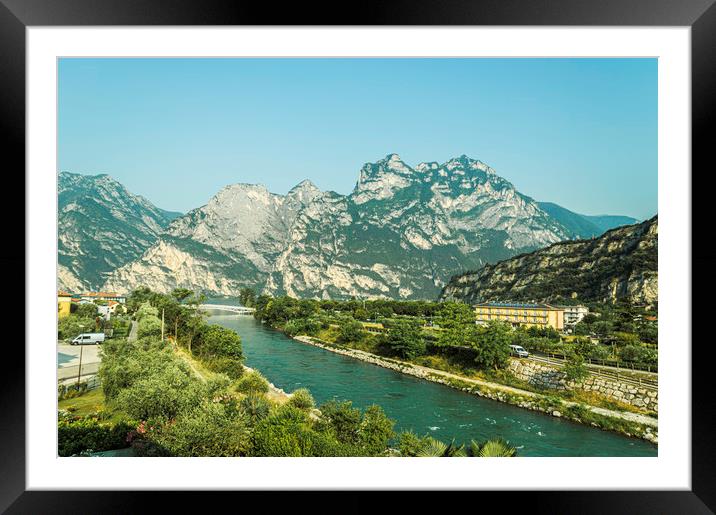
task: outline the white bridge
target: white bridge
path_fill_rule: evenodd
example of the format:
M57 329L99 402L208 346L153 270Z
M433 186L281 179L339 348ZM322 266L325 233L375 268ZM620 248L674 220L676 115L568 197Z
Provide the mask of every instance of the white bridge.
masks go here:
M255 312L255 308L251 308L242 306L227 305L217 304L202 304L200 307L207 310L215 310L226 311L242 315L251 315Z

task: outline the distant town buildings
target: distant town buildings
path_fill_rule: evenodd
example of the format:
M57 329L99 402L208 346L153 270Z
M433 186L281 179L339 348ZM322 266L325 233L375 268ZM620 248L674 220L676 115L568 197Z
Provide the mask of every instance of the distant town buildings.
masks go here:
M58 318L63 318L69 315L71 311L71 307L72 295L69 293L61 291L58 291L57 295L58 309Z
M564 329L564 309L545 304L514 303L488 302L488 303L476 304L475 309L477 323L486 323L491 320L495 320L509 323L514 326L518 326L522 325L526 326L551 327L560 331Z
M87 292L79 295L80 300L88 301L93 302L97 300L104 301L114 301L123 304L126 302L126 297L119 294L115 292Z
M586 306L578 305L576 306L562 306L559 308L564 309L564 322L565 326L573 326L580 322L589 312L589 310Z

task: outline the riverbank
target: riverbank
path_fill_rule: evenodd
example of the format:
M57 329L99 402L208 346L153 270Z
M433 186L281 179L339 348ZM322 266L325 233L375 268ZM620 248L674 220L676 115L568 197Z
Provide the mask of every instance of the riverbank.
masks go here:
M658 420L652 417L635 413L621 412L564 400L554 397L483 380L462 377L451 373L380 356L364 351L342 347L308 336L295 336L294 340L385 368L447 386L482 397L510 404L522 408L540 412L556 417L642 439L658 444Z
M206 369L202 363L184 349L174 346L175 353L188 365L194 375L202 382L206 382L208 378L213 376L214 374ZM292 394L287 393L282 389L277 387L269 381L268 383L269 389L267 397L274 402L283 403L289 400ZM245 373L256 371L254 369L245 365L242 365Z

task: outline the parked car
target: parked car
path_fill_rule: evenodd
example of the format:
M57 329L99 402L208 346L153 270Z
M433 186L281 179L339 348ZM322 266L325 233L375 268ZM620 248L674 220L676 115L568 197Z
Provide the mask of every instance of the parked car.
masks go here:
M82 333L72 340L69 344L74 345L97 344L104 342L105 338L105 333Z
M511 350L511 354L521 358L526 358L529 356L529 352L525 350L522 346L516 345L510 345Z

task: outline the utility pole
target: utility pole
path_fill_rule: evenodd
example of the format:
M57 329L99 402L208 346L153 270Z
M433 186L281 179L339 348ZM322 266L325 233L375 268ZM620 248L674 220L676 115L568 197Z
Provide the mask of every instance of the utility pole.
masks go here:
M163 307L162 311L161 330L161 340L163 343L164 339L164 335L165 315L165 311Z
M84 344L81 343L80 352L80 357L78 370L77 383L77 388L79 389L80 380L81 374L81 368L82 364L83 350Z

